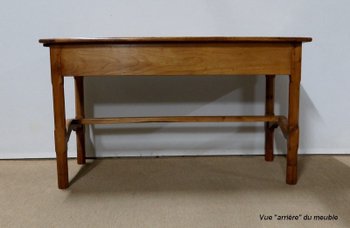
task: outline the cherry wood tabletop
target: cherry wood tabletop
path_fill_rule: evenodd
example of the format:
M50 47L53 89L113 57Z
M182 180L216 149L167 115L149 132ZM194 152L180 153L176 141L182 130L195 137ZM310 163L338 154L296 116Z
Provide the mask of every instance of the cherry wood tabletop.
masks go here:
M220 43L241 42L289 42L311 42L313 38L307 37L105 37L95 38L77 37L75 38L54 38L40 39L39 42L46 46L56 45L79 44L103 44L136 43L183 43L190 42L201 43L216 42Z

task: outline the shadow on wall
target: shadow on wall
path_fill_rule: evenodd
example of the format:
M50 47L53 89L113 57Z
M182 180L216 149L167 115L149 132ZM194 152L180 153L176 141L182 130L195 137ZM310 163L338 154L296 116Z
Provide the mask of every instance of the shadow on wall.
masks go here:
M221 76L217 77L203 77L199 79L195 77L130 77L92 78L85 79L86 115L90 117L141 116L192 115L263 115L265 98L265 77L258 76L240 77ZM149 123L147 124L133 124L101 125L89 126L87 136L87 155L92 157L107 156L123 156L127 155L138 156L172 155L182 151L186 154L191 151L196 154L215 154L224 153L228 154L234 151L250 154L254 151L263 154L263 123L184 123ZM277 77L276 88L276 113L287 113L288 83L288 77ZM306 104L303 100L302 115L308 115L305 111L305 105L307 112L317 113L317 111L303 89L301 89L301 98L307 100ZM285 141L279 132L276 132L276 143L278 151L285 151ZM302 117L301 122L303 132L307 126Z
M299 153L306 150L311 147L310 144L313 141L312 138L316 138L315 134L317 134L315 126L324 125L324 122L321 117L318 110L312 101L307 92L304 88L301 81L300 94L300 103L299 124L300 132ZM276 89L275 100L276 107L275 108L275 113L283 115L288 116L288 91L289 81L288 77L276 77L276 81L275 85ZM275 134L275 140L276 152L281 154L285 154L287 149L286 142L280 130L278 128Z

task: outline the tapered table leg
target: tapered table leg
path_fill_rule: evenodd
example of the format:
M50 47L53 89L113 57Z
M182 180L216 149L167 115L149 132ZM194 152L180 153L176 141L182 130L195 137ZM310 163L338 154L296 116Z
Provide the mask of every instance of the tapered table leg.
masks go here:
M67 151L66 134L66 123L65 110L64 87L64 78L61 73L60 64L60 48L51 48L50 54L51 62L51 74L53 97L54 123L54 128L55 146L57 166L58 182L58 187L63 190L69 186L68 177Z
M297 183L297 159L299 143L299 95L300 91L301 69L301 45L296 45L293 50L292 69L292 73L289 78L290 79L289 86L289 99L288 122L288 128L287 149L288 147L287 156L287 168L286 183L292 185Z
M85 117L84 104L84 84L83 77L74 77L75 81L75 101L76 119L79 120L83 119ZM85 154L85 139L84 132L85 134L85 129L84 125L80 125L76 130L77 151L77 163L80 164L84 164L86 163Z
M266 75L266 90L265 111L265 115L274 115L274 90L275 84L274 86L275 79L275 75ZM274 127L272 127L270 122L265 122L265 160L268 161L273 161L274 157L273 151L274 143Z

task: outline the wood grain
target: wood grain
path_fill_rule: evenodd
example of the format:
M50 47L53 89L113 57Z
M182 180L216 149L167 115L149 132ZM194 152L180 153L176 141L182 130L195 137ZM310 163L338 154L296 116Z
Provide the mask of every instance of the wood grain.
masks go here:
M301 44L297 44L293 49L292 56L292 72L290 76L289 89L289 93L288 126L288 130L287 149L288 147L287 156L287 171L286 180L287 184L293 185L297 183L297 157L299 142L299 96L300 92L301 70Z
M269 44L250 43L240 44L233 44L205 44L161 45L157 44L153 45L138 45L94 46L66 47L62 49L62 55L61 59L62 67L62 74L70 76L101 76L136 75L166 75L170 76L177 75L230 75L234 74L245 75L270 74L291 74L291 57L292 45L283 43Z
M64 78L61 72L61 64L60 60L61 48L50 48L51 70L51 75L53 95L54 122L54 126L55 146L57 167L58 179L58 186L61 190L67 188L69 184L68 179L67 149L66 136L66 123L65 110L64 87Z
M84 102L84 84L83 77L74 77L75 85L75 107L76 117L75 117L78 121L84 118L85 117ZM85 148L85 135L84 137L85 127L82 125L76 129L76 133L77 153L77 163L80 164L84 164L86 163Z
M159 122L268 122L278 122L278 116L164 116L161 117L122 117L100 118L87 118L80 120L80 124L106 124L127 123L136 123Z

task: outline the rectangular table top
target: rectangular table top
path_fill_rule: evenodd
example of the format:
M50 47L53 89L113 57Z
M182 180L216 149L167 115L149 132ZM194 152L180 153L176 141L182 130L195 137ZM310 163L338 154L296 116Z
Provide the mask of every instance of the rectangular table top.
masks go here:
M107 37L95 38L78 37L74 38L55 38L41 39L38 41L45 46L60 45L85 44L107 44L140 43L140 44L145 43L202 43L223 43L246 42L260 42L264 43L268 42L281 43L290 43L311 42L313 38L307 37Z

